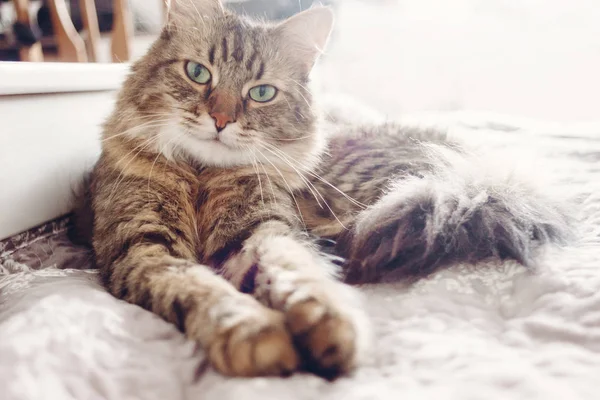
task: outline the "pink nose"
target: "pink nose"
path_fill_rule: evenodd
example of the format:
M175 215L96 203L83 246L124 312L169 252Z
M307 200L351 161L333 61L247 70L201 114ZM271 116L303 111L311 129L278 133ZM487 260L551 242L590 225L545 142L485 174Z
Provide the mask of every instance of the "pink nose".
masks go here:
M210 115L214 120L215 122L215 126L218 132L225 128L227 124L233 122L233 117L230 115L226 113L220 112L211 112Z

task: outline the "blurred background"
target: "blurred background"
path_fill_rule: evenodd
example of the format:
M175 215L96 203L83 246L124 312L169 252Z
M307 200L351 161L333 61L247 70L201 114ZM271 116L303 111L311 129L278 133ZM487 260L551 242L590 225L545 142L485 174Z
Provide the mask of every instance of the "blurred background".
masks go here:
M588 122L600 120L600 0L329 0L321 2L335 7L337 23L330 46L317 71L320 83L328 90L351 94L389 115L435 111L451 111L460 110L481 111L560 122ZM95 5L100 35L92 56L88 47L86 61L107 62L132 60L141 55L158 32L164 19L162 0L89 0ZM16 23L15 5L24 0L1 0L0 17L0 60L18 60L23 46L39 39L45 61L73 61L68 54L62 60L51 8L64 3L73 26L87 45L90 39L81 7L85 0L27 0L29 30ZM233 0L226 5L236 11L275 20L284 18L311 6L313 2L305 0ZM119 13L114 8L124 2L131 22L121 35L127 39L125 52L109 40Z

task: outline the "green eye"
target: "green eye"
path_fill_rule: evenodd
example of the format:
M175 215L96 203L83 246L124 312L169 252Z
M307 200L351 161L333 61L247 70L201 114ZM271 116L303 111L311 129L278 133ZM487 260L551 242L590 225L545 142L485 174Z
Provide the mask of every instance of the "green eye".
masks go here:
M249 90L249 95L251 99L257 102L261 102L262 103L270 101L276 96L277 90L274 86L270 85L260 85L255 87L254 87Z
M185 68L188 77L197 83L204 84L208 83L211 79L211 73L206 67L201 64L191 61L187 61Z

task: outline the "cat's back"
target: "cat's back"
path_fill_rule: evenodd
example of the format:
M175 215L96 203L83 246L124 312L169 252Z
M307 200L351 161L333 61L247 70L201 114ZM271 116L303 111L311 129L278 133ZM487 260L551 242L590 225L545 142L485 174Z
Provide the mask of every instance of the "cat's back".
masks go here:
M343 192L349 190L355 192L360 187L364 187L366 192L372 193L371 186L383 187L390 178L402 174L417 174L427 168L430 160L422 143L445 145L449 144L446 134L441 131L404 126L399 123L392 122L374 123L354 123L346 121L337 121L330 125L330 131L327 151L324 155L319 170L322 178L340 187Z
M338 95L323 95L320 102L321 110L321 129L325 132L328 139L328 149L321 165L324 172L332 166L339 164L343 167L347 164L354 165L364 163L378 168L385 167L378 164L387 164L390 170L395 169L399 163L404 163L408 161L420 161L423 157L423 148L420 144L424 143L447 145L449 141L445 132L437 129L429 129L406 125L398 121L390 120L380 113L357 100L346 96Z

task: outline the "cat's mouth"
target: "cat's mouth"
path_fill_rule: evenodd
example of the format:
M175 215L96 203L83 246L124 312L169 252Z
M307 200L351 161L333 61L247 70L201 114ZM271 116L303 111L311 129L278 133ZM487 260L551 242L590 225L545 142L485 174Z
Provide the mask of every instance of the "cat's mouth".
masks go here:
M214 132L210 132L194 129L187 128L183 131L186 135L196 140L206 142L206 141L224 143L220 139L216 131Z
M187 135L197 141L206 145L216 145L225 147L232 150L236 150L236 146L233 146L225 141L217 133L211 134L199 134L193 131L186 131Z
M206 125L194 126L184 125L184 134L195 141L206 145L221 146L231 150L239 151L247 146L247 140L242 140L240 144L240 138L238 134L228 130L228 129L221 130L221 132L217 132L217 130L212 127L207 127Z
M221 136L217 135L216 135L212 138L204 140L207 141L214 143L217 143L223 145L227 147L232 147L231 145L225 142Z

